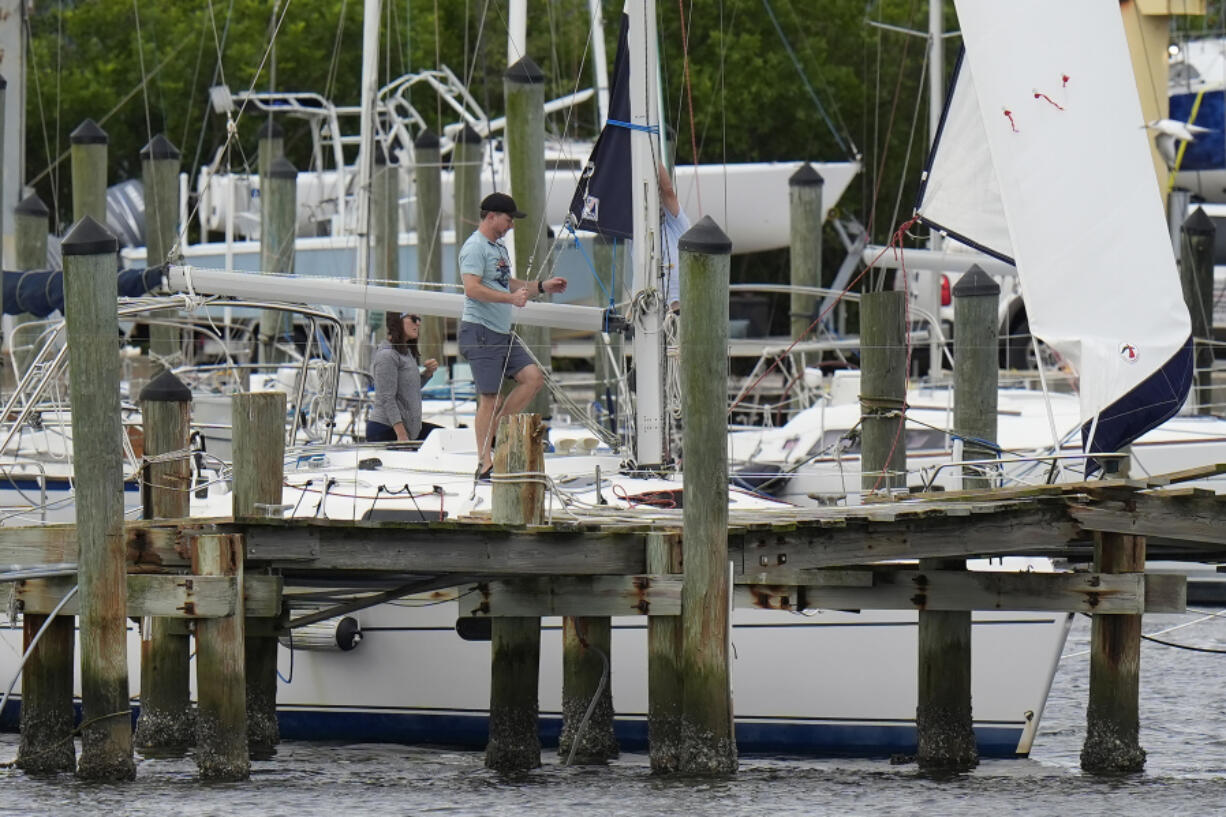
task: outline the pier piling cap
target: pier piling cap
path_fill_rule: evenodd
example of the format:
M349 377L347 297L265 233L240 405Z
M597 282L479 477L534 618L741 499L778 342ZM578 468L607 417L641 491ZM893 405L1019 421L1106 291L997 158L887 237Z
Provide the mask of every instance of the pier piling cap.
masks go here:
M257 132L257 139L262 140L274 140L283 139L283 128L272 118L268 116Z
M539 66L529 56L524 56L508 68L504 74L505 80L521 84L543 84L545 78Z
M172 372L168 370L163 372L146 384L139 394L139 402L175 402L180 403L191 402L192 398L191 392L185 384Z
M87 214L73 226L61 244L62 255L69 256L100 255L108 253L115 254L118 250L118 242L115 236L104 226Z
M977 264L973 264L954 286L952 290L953 297L991 296L998 297L1000 293L1000 284L993 279Z
M37 194L32 193L20 201L13 210L18 215L46 218L49 214L49 210L45 204Z
M271 162L268 174L270 178L277 179L296 179L298 174L298 169L288 159L283 156L279 156Z
M1182 226L1182 230L1190 234L1201 235L1210 235L1215 233L1215 229L1214 224L1201 207L1198 207L1191 215L1187 217Z
M438 135L427 127L414 141L414 147L420 149L438 149L440 146L440 141Z
M789 177L789 186L824 186L824 179L810 163L806 162Z
M457 143L468 144L480 144L483 140L482 136L474 129L469 124L465 124L456 139Z
M141 158L147 160L179 160L181 153L163 134L156 134L142 149L140 153Z
M729 238L708 214L680 237L678 244L679 250L712 255L731 253L732 244Z
M108 134L92 119L86 118L70 135L70 143L75 144L107 144L109 140Z

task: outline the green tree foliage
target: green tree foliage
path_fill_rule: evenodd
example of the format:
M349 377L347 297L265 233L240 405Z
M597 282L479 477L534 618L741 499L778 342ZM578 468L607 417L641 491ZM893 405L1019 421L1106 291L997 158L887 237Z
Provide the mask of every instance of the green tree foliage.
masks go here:
M766 0L657 0L667 121L675 133L677 161L845 160L855 144L866 169L842 206L866 222L873 212L873 236L881 240L891 231L895 201L901 201L900 217L907 216L927 141L925 108L914 106L922 94L923 40L869 27L868 18L913 28L926 24L926 4L913 0ZM140 177L139 151L154 133L164 133L182 152L185 171L213 161L226 141L227 119L209 109L208 88L313 91L341 105L357 106L361 71L362 0L63 0L36 4L31 23L27 91L27 180L63 220L69 216L68 136L85 118L93 118L108 132L111 182ZM450 65L491 117L502 114L502 74L506 67L506 0L383 0L380 84L408 71ZM586 0L529 0L529 53L547 76L547 96L557 96L590 86L592 73ZM258 115L236 114L237 138L225 159L234 168L253 167ZM551 117L551 130L591 137L598 124L593 102ZM309 134L303 124L282 120L289 158L300 168L310 164ZM429 125L436 130L456 117L424 90L411 98ZM605 0L606 42L611 62L623 0ZM805 85L810 85L846 147L840 146Z

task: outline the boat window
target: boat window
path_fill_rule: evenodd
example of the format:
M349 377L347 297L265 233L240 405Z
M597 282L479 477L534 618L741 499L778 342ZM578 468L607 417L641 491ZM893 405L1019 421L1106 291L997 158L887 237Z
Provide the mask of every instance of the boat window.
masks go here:
M861 444L859 429L849 435L848 430L827 430L819 441L808 453L808 457L823 456L831 457L836 455L836 450L842 454L860 454ZM918 428L907 428L905 434L905 443L907 451L940 451L946 448L946 432L940 429Z

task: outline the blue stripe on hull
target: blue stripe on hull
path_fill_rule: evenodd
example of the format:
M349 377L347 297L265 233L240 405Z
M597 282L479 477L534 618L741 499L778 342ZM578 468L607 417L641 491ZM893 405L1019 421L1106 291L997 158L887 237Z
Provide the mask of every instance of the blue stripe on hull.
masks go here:
M488 740L488 718L483 714L382 713L339 710L280 710L278 716L282 739L311 741L372 742L439 745L483 749ZM792 723L737 721L736 728L738 749L741 753L847 757L885 757L916 752L915 726L907 724L823 723ZM1022 734L1022 725L980 725L975 728L979 755L986 758L1018 758L1017 746ZM623 751L646 751L648 744L645 720L615 720L615 733ZM558 743L562 720L557 716L543 716L540 721L541 744L552 747ZM0 715L0 731L18 731L21 702L13 697ZM80 703L75 706L80 720Z

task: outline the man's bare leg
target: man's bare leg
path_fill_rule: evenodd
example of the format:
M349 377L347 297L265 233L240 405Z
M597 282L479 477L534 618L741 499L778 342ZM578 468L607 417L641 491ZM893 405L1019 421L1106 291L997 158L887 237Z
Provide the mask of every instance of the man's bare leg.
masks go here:
M493 420L498 404L499 396L495 394L479 394L477 409L474 419L474 427L479 455L480 471L483 472L492 466L492 444L493 435L492 428Z

